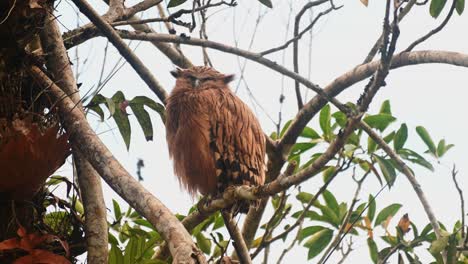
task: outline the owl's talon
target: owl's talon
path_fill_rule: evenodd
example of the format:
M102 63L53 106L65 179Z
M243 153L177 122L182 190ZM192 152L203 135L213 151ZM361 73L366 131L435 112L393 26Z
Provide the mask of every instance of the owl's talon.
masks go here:
M210 203L211 204L212 197L209 193L208 195L202 197L197 204L197 210L200 212L204 212L205 210L205 208L209 207Z

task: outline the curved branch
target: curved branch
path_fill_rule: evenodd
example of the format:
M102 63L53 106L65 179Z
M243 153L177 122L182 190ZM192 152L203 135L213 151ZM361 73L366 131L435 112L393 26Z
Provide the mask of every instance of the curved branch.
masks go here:
M439 26L432 30L422 37L418 39L414 42L407 48L406 47L405 52L411 51L412 50L418 45L428 39L432 36L436 34L442 30L446 25L449 21L453 14L453 13L455 10L457 2L457 0L453 0L452 5L446 17L442 23Z
M149 221L161 235L168 244L175 263L207 263L202 252L196 247L189 234L171 211L131 176L113 156L91 128L82 111L78 109L68 96L44 73L36 66L30 68L30 75L44 88L49 88L52 94L58 99L59 111L63 119L63 124L66 130L69 135L72 146L77 147L86 159L91 163L94 168L109 185L118 194L131 206Z

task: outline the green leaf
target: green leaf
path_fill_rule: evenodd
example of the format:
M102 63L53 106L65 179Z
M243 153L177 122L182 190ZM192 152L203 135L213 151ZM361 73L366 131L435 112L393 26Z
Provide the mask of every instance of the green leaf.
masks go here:
M104 97L106 102L107 107L110 113L110 116L113 116L115 112L115 102L110 98ZM122 95L123 97L123 94Z
M380 109L379 114L385 114L392 115L391 109L390 102L389 100L385 100L382 104Z
M388 134L388 135L383 138L384 141L388 144L393 140L395 136L395 132L393 130L392 132Z
M465 6L465 0L455 0L457 1L456 4L456 10L459 15L461 15L463 13Z
M100 106L98 105L90 106L88 105L87 107L88 109L93 111L100 117L100 121L103 122L104 120L104 112Z
M435 18L437 18L440 14L444 7L446 3L446 0L432 0L430 4L430 15Z
M408 129L406 124L404 122L400 127L398 131L396 133L394 139L394 149L398 151L400 149L403 147L408 137Z
M337 123L342 127L344 127L346 125L347 119L346 114L342 113L344 112L338 111L334 113L333 112L332 117L334 117L336 121L336 123Z
M129 104L139 104L144 105L150 108L158 113L163 121L164 123L165 121L165 110L164 106L145 96L135 96L130 102L129 100Z
M434 255L443 251L448 244L449 240L449 236L445 235L444 235L432 242L429 248L430 253Z
M397 203L393 204L392 204L381 210L377 216L375 221L374 226L377 226L381 224L386 221L389 217L393 217L399 210L402 206L401 204L395 204Z
M120 221L120 220L122 217L122 215L120 207L118 203L113 198L112 200L114 212L115 217L116 221Z
M375 242L372 238L368 238L367 241L368 246L371 258L373 262L373 263L377 263L379 258L378 257L378 250L377 246Z
M446 152L454 146L453 144L446 145L445 139L443 139L439 141L437 148L437 155L438 157L442 157Z
M324 221L332 225L337 228L341 223L339 217L339 213L340 215L339 208L336 212L331 208L327 206L321 205L319 207L323 215L321 221Z
M109 254L109 264L124 264L124 258L122 252L117 245L112 245Z
M280 138L282 138L285 133L288 129L291 124L292 120L290 120L286 122L280 132Z
M292 148L291 149L290 155L292 156L295 155L299 155L303 153L317 145L318 144L306 142L302 142L294 144Z
M426 129L422 126L418 126L417 128L416 126L416 131L420 137L424 142L432 154L437 157L436 148L434 143L432 139Z
M306 238L320 231L325 229L325 227L319 226L311 226L301 229L298 235L298 239L300 243L301 242Z
M312 199L314 197L311 193L305 192L301 192L296 195L297 200L301 201L303 203L309 203Z
M323 251L327 246L330 242L333 236L333 230L326 228L322 230L317 232L310 236L310 238L305 242L304 246L308 248L309 249L308 254L308 260L309 260L315 257Z
M389 114L378 114L376 115L370 115L366 116L363 120L365 122L371 127L377 129L381 131L385 130L390 124L396 120L397 119Z
M336 171L336 168L333 166L331 166L329 167L324 170L323 171L323 181L326 182L330 179L330 177L334 176Z
M377 143L370 137L368 137L368 141L367 148L368 153L372 153L376 151L378 147Z
M273 4L272 4L271 0L258 0L258 1L269 8L273 8Z
M113 116L114 120L116 123L120 133L126 145L128 151L129 148L131 135L131 130L130 123L128 118L128 114L120 107L118 107L115 112ZM125 101L125 97L121 91L117 91L112 98L112 100L120 106Z
M322 195L324 199L327 206L338 216L340 212L338 203L335 197L330 191L326 190L325 190Z
M321 138L319 134L313 129L309 127L305 127L300 136L303 137L313 139L317 139Z
M369 208L368 206L367 216L371 222L375 219L374 218L376 210L376 203L374 198L370 193L368 200Z
M325 105L320 112L319 120L320 126L326 139L329 139L329 137L331 134L331 122L330 105Z
M207 239L201 232L197 234L196 237L197 244L201 251L202 250L204 253L209 254L210 254L211 250L211 240Z
M423 157L414 151L409 149L402 148L396 152L404 159L422 166L432 171L434 171L434 166Z
M181 5L187 1L188 0L170 0L167 6L167 8L170 8L175 7Z
M390 161L390 160L385 159L377 155L373 155L379 165L380 168L390 188L392 186L396 178L396 173L395 169Z
M144 133L145 137L147 141L153 140L153 128L150 116L146 110L144 109L144 105L140 104L129 104L130 107L141 127Z
M131 236L125 248L124 253L124 263L135 263L136 257L140 255L141 255L142 252L144 248L145 243L145 239L143 237L133 236Z

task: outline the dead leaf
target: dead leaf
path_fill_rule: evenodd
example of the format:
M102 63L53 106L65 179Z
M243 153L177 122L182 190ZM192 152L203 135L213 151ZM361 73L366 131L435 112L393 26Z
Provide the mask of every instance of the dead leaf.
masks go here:
M362 4L364 4L367 8L368 4L368 0L360 0Z
M16 238L11 238L13 239L8 239L1 242L0 243L0 250L9 250L17 248L19 248L19 242L20 240Z
M401 233L405 234L411 230L410 226L411 222L409 218L408 214L404 214L400 220L399 219L398 228L403 232Z
M372 228L370 219L366 216L364 218L365 226L368 231L368 236L369 238L373 238L373 230Z

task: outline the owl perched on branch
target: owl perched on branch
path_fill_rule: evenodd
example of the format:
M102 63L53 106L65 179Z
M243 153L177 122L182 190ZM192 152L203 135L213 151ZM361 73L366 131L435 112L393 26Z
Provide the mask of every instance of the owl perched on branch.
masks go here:
M234 185L242 185L255 186L264 184L265 178L265 138L258 121L250 109L228 88L228 83L233 80L234 75L225 75L209 67L194 67L187 69L178 69L170 73L177 79L176 84L166 102L167 106L166 133L169 151L174 163L174 171L180 182L192 196L198 192L204 195L211 195L215 196L221 193L228 187ZM244 201L237 205L237 210L244 213L248 211L250 205Z

